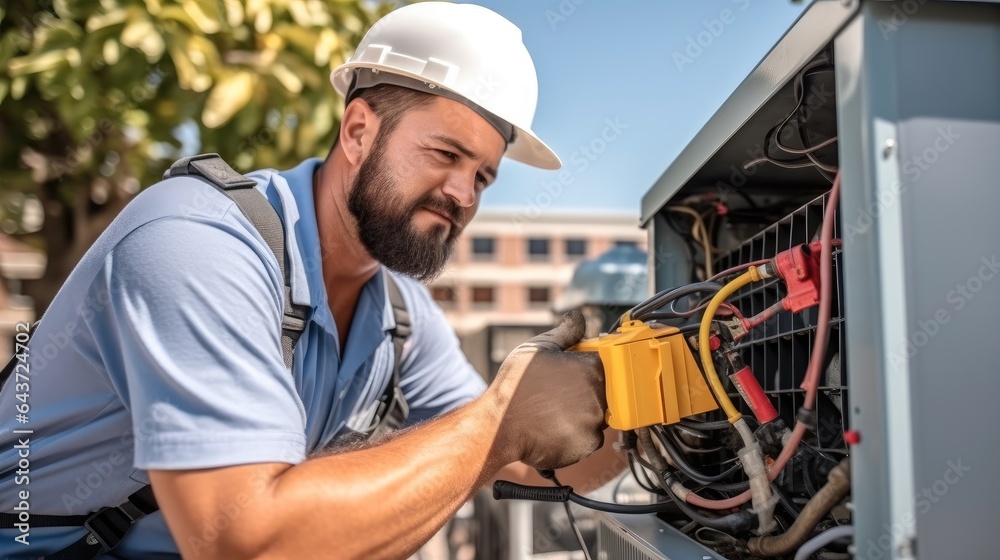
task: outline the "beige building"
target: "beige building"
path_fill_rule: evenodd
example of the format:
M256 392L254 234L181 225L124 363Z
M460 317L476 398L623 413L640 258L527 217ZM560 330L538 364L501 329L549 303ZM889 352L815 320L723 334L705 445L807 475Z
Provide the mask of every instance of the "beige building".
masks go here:
M15 346L14 341L18 332L24 332L23 327L32 323L35 319L32 299L18 294L21 280L41 278L45 270L46 262L45 254L0 232L0 354L5 362L14 352Z
M487 362L498 364L513 346L553 323L552 303L569 283L576 267L583 260L595 258L616 245L629 244L645 250L646 236L634 214L584 213L551 213L528 219L519 211L492 211L481 211L467 227L458 241L452 260L444 273L430 284L431 291L460 337L467 355L481 372L488 376L496 369Z

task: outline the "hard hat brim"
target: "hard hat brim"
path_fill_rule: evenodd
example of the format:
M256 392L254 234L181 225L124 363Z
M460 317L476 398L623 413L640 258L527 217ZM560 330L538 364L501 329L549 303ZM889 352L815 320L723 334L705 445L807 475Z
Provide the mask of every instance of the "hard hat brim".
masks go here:
M504 157L532 166L547 170L556 170L562 167L561 160L550 147L543 142L533 131L510 123L515 129L517 133L514 141L509 144L505 153ZM351 81L351 70L365 68L408 77L459 94L450 88L434 80L429 80L423 76L394 67L370 62L348 62L337 67L331 74L331 82L334 88L341 96L345 97Z

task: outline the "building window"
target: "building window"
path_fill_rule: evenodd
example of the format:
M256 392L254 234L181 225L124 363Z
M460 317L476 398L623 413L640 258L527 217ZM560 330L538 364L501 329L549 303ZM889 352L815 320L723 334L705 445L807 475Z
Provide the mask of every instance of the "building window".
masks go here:
M587 239L565 239L565 253L568 258L573 259L580 259L587 255Z
M475 307L492 307L495 300L494 297L494 288L485 286L472 287L472 302Z
M434 300L443 308L453 308L457 300L455 289L450 286L431 286L431 293Z
M630 240L617 240L613 243L615 247L626 247L637 248L637 242Z
M529 307L536 308L541 308L548 307L550 300L550 289L547 287L528 287L528 301Z
M548 261L550 253L549 243L549 239L528 239L528 252L529 260L534 261Z
M495 256L495 239L491 237L472 237L472 254L473 260L482 261L486 261L493 260Z

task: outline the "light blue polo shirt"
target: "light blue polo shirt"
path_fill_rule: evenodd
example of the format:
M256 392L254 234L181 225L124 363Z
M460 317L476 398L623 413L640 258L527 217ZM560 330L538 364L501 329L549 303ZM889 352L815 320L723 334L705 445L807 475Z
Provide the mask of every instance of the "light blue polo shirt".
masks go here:
M0 511L13 512L19 490L29 490L30 514L79 515L119 503L148 481L146 469L195 469L263 462L299 463L340 435L367 428L395 363L390 332L395 322L381 275L374 275L361 292L344 350L339 348L336 326L328 304L321 263L338 255L321 253L312 189L313 172L322 160L312 159L287 172L263 171L250 173L284 220L293 302L312 307L311 317L297 345L292 373L284 367L279 334L283 303L281 270L265 242L230 199L200 178L182 177L159 182L136 197L85 255L53 301L29 344L28 423L16 422L15 382L8 383L0 396ZM414 326L403 352L401 386L409 404L411 425L456 407L478 396L486 386L461 352L454 332L424 286L397 273L396 277ZM178 553L159 511L141 520L110 558L178 558ZM35 557L59 550L84 535L81 529L31 528L28 547L14 541L18 530L0 530L0 557ZM30 474L15 485L19 430L29 428Z

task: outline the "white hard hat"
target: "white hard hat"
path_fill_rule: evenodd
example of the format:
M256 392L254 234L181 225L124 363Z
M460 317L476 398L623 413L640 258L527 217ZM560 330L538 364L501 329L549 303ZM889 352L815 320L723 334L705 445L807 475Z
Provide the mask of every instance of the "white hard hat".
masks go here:
M499 14L481 6L440 2L423 2L398 8L379 20L365 35L351 59L333 71L331 80L337 92L347 98L350 87L368 87L377 83L393 83L459 100L480 113L498 129L508 142L506 157L544 169L558 169L561 165L560 158L530 129L537 103L538 85L534 65L522 41L520 29Z

